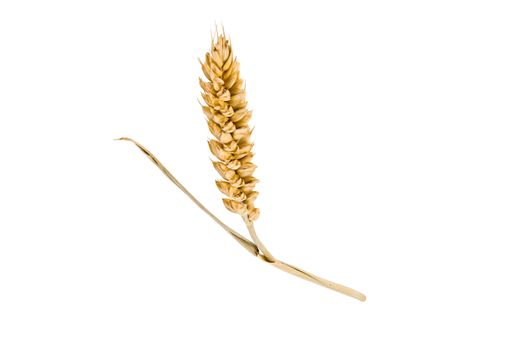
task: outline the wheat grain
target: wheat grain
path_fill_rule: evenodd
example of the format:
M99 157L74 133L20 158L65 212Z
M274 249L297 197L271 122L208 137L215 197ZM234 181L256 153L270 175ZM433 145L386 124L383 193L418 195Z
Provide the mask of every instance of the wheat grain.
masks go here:
M252 112L248 109L243 81L240 76L239 63L234 56L230 40L223 35L219 34L216 39L212 39L211 48L200 65L207 80L199 79L202 90L202 98L206 104L202 107L207 119L209 130L215 138L208 141L210 151L218 160L212 163L223 180L216 181L217 187L227 198L222 199L227 209L244 217L251 221L257 220L261 211L255 207L254 202L258 195L254 188L258 181L253 175L257 165L252 163L253 154L252 149L251 135L252 131L248 124L252 116Z

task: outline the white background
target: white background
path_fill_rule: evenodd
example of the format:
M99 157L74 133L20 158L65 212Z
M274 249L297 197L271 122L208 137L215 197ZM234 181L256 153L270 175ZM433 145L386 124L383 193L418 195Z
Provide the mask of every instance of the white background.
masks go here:
M0 10L0 349L519 349L521 345L520 221L521 199L521 104L521 14L517 1L366 1L362 2L128 1L1 1ZM367 293L365 304L290 276L254 259L182 194L133 145L112 139L130 135L148 147L198 198L227 223L244 233L241 220L222 206L206 143L209 136L198 102L200 69L197 60L210 46L210 32L222 21L241 64L254 117L261 215L257 225L260 237L277 257L315 273Z

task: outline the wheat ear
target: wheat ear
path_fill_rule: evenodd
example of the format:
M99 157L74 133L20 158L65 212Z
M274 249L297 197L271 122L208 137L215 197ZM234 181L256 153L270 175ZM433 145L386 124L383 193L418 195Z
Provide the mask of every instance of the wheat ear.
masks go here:
M246 94L240 74L239 64L233 53L230 41L222 35L218 35L215 41L212 37L211 49L205 56L204 62L200 61L203 73L207 80L199 79L202 90L202 97L206 104L202 108L207 118L208 127L214 138L208 142L211 153L218 159L212 163L222 179L216 181L217 188L227 197L223 199L224 206L232 212L241 215L248 228L251 237L268 261L276 261L273 256L259 239L252 224L259 216L260 210L253 204L259 193L253 190L258 180L253 176L256 166L252 161L253 157L251 137L252 131L248 123L253 115L247 108Z
M218 160L212 163L223 179L216 182L219 189L226 196L223 200L225 207L232 212L240 215L245 223L253 243L225 224L197 200L163 165L154 155L138 142L126 137L118 139L132 142L184 193L202 210L246 249L255 256L281 270L314 283L362 301L366 300L365 295L351 288L335 283L312 274L275 258L267 249L257 236L253 223L259 216L259 209L255 207L254 202L258 194L254 189L257 180L252 176L256 167L252 162L253 155L252 151L251 130L248 123L251 118L251 112L247 108L245 93L239 71L239 65L233 54L229 40L222 35L218 35L216 39L212 38L211 48L201 65L207 81L200 79L200 84L203 90L202 96L206 104L203 109L206 115L210 131L215 138L209 141L210 150Z

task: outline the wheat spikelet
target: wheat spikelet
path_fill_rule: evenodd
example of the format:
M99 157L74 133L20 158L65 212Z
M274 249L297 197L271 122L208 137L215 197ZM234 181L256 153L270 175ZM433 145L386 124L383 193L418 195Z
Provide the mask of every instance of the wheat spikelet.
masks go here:
M202 90L202 97L206 104L202 107L207 119L209 130L215 138L208 141L210 151L219 160L212 163L214 167L221 176L223 180L216 181L217 187L227 198L222 199L227 209L244 217L251 221L257 220L260 212L253 204L259 192L254 191L255 184L259 181L253 176L256 166L252 161L253 155L252 150L253 144L250 139L252 131L248 124L252 116L251 111L247 109L247 103L242 79L240 78L239 63L233 55L231 44L228 38L220 33L216 39L212 39L211 49L205 56L204 62L201 62L202 70L207 80L199 79Z

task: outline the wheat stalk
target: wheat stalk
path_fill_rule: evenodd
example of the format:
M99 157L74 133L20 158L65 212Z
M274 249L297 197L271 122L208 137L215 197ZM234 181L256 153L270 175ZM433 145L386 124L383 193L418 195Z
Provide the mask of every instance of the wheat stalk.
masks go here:
M202 97L206 104L202 107L207 119L209 129L214 138L208 142L210 150L217 160L213 162L214 167L223 179L216 181L218 189L227 197L223 199L225 207L232 212L240 215L244 221L253 243L225 224L204 206L170 173L154 155L138 142L126 137L118 139L132 142L184 193L202 210L252 254L271 265L288 273L362 301L366 299L365 295L351 288L324 279L275 258L260 240L255 231L254 222L259 216L260 210L253 204L259 193L253 190L258 180L253 176L256 166L252 163L253 158L251 136L252 131L248 124L252 114L248 109L242 80L240 76L239 65L233 54L230 42L223 34L218 34L217 38L212 38L212 45L201 64L202 69L207 81L200 79L200 85L203 90Z

